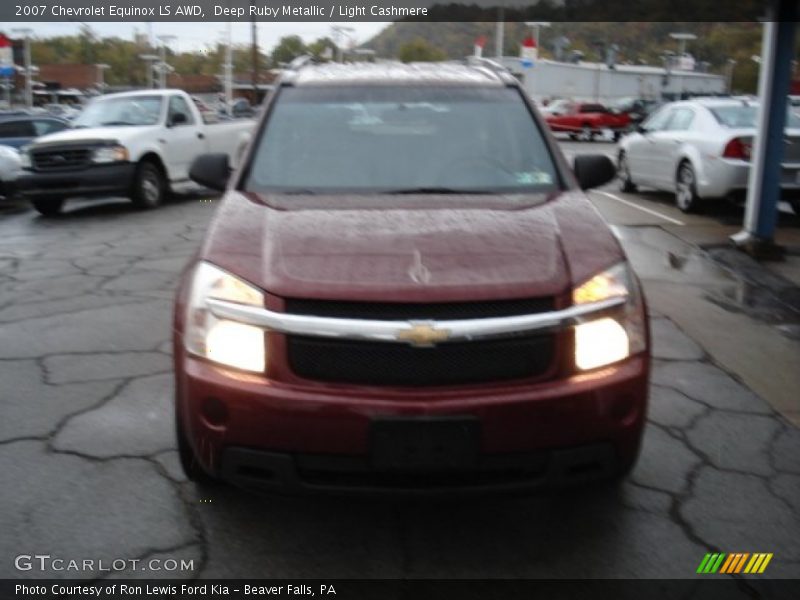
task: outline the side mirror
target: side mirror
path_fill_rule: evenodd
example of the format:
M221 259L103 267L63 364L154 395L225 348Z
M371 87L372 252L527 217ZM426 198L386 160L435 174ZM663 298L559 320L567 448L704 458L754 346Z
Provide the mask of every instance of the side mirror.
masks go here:
M616 169L612 161L607 156L600 154L595 155L580 155L575 157L573 169L575 175L582 190L585 190L598 187L603 185L614 179L616 175Z
M220 191L224 191L227 185L231 171L228 155L223 153L213 153L209 154L204 154L196 157L191 166L189 173L189 177L195 182L208 188Z
M186 115L183 113L174 113L170 116L168 125L171 127L174 126L187 123L188 120Z

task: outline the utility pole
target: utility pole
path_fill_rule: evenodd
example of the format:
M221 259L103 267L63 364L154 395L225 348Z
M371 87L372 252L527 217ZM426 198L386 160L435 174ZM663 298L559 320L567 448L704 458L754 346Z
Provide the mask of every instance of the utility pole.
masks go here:
M146 61L147 67L146 66L147 72L147 89L152 89L154 81L153 80L153 72L154 64L159 60L159 56L154 54L140 54L139 58Z
M176 39L176 35L168 35L159 35L158 38L161 42L161 45L159 49L160 54L159 75L159 86L162 90L167 87L167 74L170 70L170 68L166 61L166 52L168 43Z
M25 80L25 104L28 109L32 108L33 104L32 81L31 49L30 44L30 36L33 32L33 30L29 28L14 28L11 32L24 36L24 58Z
M224 68L224 82L226 113L231 114L233 98L233 65L232 42L232 25L229 20L227 24L226 43L226 48Z
M498 7L498 19L496 23L495 48L495 55L497 59L502 59L504 52L504 36L505 32L504 13L504 2L501 0L501 1Z
M727 93L732 95L732 88L734 69L737 62L735 59L729 58L727 61L727 78L726 76L727 83Z
M252 70L251 75L253 91L253 105L258 104L258 72L259 68L258 61L257 24L254 12L253 10L253 16L251 22L251 50ZM253 8L255 0L251 0L250 4Z
M333 32L334 36L334 41L336 45L337 51L337 62L343 62L344 56L342 45L344 37L346 36L348 32L352 32L354 31L353 27L336 25L331 28Z
M94 66L98 69L97 76L97 83L98 91L103 94L106 86L104 80L104 71L110 68L110 65L101 63L99 63Z

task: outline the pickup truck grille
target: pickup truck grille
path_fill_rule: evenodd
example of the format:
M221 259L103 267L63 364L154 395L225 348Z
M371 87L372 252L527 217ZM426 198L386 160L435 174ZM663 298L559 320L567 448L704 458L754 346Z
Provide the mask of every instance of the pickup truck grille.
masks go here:
M367 342L292 335L287 336L288 361L294 373L306 379L363 385L412 387L465 385L538 378L544 375L552 365L555 353L555 334L544 333L491 340L443 343L433 347L416 347L399 343ZM470 319L531 314L554 309L552 298L532 299L461 303L415 304L336 302L291 299L286 301L286 311L290 313L344 318L418 320Z
M62 148L58 149L41 149L32 151L32 162L35 169L39 171L56 171L67 170L85 166L89 164L91 150L88 148Z

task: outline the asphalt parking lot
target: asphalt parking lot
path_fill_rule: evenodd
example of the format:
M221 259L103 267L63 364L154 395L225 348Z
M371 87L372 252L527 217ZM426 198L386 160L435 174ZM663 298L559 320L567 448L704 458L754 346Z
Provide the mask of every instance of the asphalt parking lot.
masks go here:
M648 424L641 460L629 480L620 485L546 495L438 503L376 502L348 499L263 497L226 487L203 495L179 473L173 431L170 347L172 294L178 274L194 252L215 209L215 200L200 194L179 199L154 212L134 212L127 201L74 202L59 219L45 219L26 209L0 214L0 500L0 577L104 577L110 574L20 571L13 564L16 555L42 553L68 558L193 560L193 568L180 572L125 572L133 577L426 578L519 577L542 578L690 578L706 552L774 552L768 573L772 577L800 578L800 431L779 409L741 382L711 354L706 341L651 301L655 357ZM724 287L729 283L668 228L690 221L659 196L624 197L625 203L595 192L592 197L615 227L650 295L697 284ZM740 209L726 209L703 219L702 227L727 227L741 219ZM566 144L566 153L611 150L611 144ZM696 261L692 269L676 268L663 258L670 253Z

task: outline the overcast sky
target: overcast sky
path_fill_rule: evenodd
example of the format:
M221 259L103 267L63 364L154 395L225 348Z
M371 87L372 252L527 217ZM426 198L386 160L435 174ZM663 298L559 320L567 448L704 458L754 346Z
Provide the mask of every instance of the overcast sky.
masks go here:
M377 22L353 22L343 23L321 22L277 22L271 23L261 22L256 24L258 29L258 42L262 52L269 52L281 37L288 35L299 35L304 41L309 42L324 36L331 36L331 26L339 24L348 26L355 30L351 33L357 44L365 42L389 24ZM169 43L171 49L176 52L182 52L202 49L219 41L224 41L227 28L227 22L181 22L175 23L155 22L150 25L154 37L163 34L176 35L177 39ZM89 24L95 33L102 37L114 36L129 40L133 39L134 30L144 33L148 33L148 24L143 22L129 22L123 23L107 22L94 22ZM57 23L53 22L8 24L14 28L30 27L38 38L66 35L76 35L79 31L80 23L76 22ZM234 44L250 43L250 22L233 22L231 27ZM10 30L5 33L11 34Z

